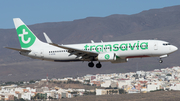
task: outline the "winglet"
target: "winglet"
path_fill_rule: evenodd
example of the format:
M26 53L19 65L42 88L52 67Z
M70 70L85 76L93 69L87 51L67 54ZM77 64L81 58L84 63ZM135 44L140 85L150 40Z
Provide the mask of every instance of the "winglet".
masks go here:
M52 43L51 39L49 38L45 32L43 32L45 38L47 42L48 43Z

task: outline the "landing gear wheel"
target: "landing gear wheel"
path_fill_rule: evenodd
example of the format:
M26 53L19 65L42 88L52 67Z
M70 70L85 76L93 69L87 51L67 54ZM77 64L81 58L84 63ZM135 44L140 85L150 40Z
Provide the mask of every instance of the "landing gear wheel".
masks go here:
M163 63L163 60L160 59L159 62L162 63Z
M93 66L94 68L94 63L93 62L89 62L88 65L88 66L92 68Z
M100 62L96 64L97 69L98 68L101 68L102 66Z

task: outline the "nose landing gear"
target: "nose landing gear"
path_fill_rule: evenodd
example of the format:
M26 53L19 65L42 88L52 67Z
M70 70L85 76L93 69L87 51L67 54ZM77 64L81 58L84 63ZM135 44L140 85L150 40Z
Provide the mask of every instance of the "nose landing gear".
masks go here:
M159 62L159 63L163 63L163 61L160 57Z

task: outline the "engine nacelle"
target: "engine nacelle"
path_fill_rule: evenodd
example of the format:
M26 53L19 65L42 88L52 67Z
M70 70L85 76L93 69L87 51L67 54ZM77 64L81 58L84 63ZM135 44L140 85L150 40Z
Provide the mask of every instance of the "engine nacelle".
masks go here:
M128 62L128 58L123 59L119 58L118 57L115 61L111 61L111 63L123 63Z
M114 53L101 53L103 54L99 54L97 57L97 60L100 61L115 61L116 59L116 54Z

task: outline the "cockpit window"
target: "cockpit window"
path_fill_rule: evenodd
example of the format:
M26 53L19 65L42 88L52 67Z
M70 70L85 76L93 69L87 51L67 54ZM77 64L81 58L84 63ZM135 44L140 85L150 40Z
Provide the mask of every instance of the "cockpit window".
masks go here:
M170 43L163 43L164 46L170 45Z

